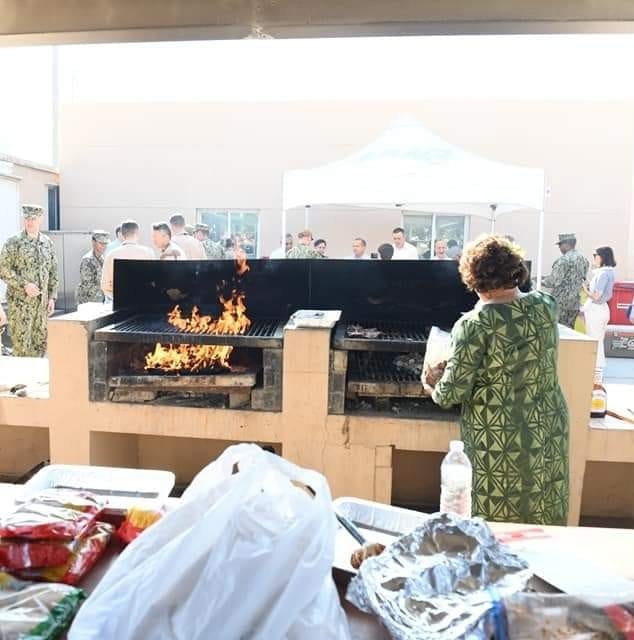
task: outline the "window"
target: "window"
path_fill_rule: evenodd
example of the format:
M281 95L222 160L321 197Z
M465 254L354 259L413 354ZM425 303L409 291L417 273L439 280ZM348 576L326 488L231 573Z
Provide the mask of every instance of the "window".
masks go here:
M259 251L259 210L229 209L214 209L198 208L197 213L197 220L210 226L210 237L215 241L225 244L227 240L232 240L235 246L240 246L250 258L257 258Z
M408 241L416 246L420 257L428 260L432 254L432 249L435 239L456 240L460 248L462 248L468 236L468 216L462 216L427 214L413 214L403 213L403 226Z
M48 229L52 231L55 230L60 230L59 185L47 185L47 189L48 193L47 197L48 201Z

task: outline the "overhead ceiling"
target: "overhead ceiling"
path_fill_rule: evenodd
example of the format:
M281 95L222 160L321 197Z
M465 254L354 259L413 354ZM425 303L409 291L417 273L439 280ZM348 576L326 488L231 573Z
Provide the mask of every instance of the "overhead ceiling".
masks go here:
M0 0L0 45L47 44L165 40L243 38L248 36L303 37L368 36L470 33L627 32L634 30L634 2L627 0L315 0Z

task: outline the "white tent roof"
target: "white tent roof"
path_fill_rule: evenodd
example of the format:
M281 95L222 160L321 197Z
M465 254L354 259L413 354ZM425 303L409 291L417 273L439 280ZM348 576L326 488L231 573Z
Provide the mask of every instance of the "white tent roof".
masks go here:
M406 117L395 121L373 142L345 159L312 169L287 171L284 175L283 206L287 210L308 205L385 208L401 206L403 210L481 216L491 219L500 214L521 209L541 210L543 206L544 174L543 169L527 168L490 161L446 142L430 132L412 118ZM496 205L493 216L491 205Z

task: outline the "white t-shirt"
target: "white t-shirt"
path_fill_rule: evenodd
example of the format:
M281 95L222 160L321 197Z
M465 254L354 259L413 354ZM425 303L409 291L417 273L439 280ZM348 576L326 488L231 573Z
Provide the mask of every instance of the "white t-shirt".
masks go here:
M271 259L285 259L286 257L286 251L284 247L278 247L278 248L272 251L269 257Z
M394 251L393 255L392 260L417 260L419 259L417 250L415 246L409 243L405 242L403 247L400 249L393 245Z

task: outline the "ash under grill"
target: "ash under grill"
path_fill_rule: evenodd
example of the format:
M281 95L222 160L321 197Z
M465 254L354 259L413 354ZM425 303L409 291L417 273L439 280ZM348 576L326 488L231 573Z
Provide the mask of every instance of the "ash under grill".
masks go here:
M333 343L335 349L354 351L412 352L421 352L425 350L428 333L428 329L417 322L401 321L350 321L337 323ZM368 332L371 337L358 336L350 333L354 329L360 328ZM368 330L376 329L378 333L374 334Z
M253 320L248 330L243 334L205 334L184 332L168 323L164 316L137 315L99 329L95 333L95 340L114 342L128 342L153 344L157 342L175 344L195 344L228 345L238 347L267 348L282 348L284 323L278 320Z
M383 397L418 398L424 397L424 393L419 374L415 370L396 366L395 361L395 354L381 353L362 353L357 351L349 353L348 362L348 372L347 389L348 395L359 396Z

